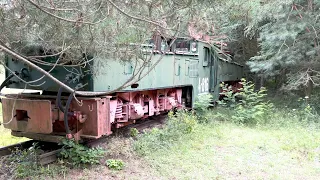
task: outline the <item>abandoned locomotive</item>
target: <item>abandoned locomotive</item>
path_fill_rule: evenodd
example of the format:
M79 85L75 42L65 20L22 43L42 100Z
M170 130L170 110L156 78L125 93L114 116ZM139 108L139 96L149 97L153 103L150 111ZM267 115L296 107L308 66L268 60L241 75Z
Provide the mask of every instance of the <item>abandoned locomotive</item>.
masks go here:
M41 86L33 86L25 83L38 79L43 76L40 72L31 68L26 64L11 57L6 57L6 79L0 87L23 89L41 90L41 92L34 93L6 94L1 98L2 104L4 127L13 130L11 135L46 141L58 141L63 137L79 139L96 139L102 136L111 134L113 130L133 123L137 120L167 112L175 108L192 108L197 95L204 93L212 93L214 97L218 98L220 90L219 85L222 82L234 83L240 81L243 75L243 67L224 59L208 44L200 41L178 38L167 51L163 51L161 44L149 45L141 45L141 53L146 57L144 62L130 60L126 61L107 60L107 65L103 65L101 59L95 58L91 61L77 66L68 65L54 66L56 59L50 56L43 59L44 64L37 64L57 79L71 87L82 92L111 92L101 96L75 96L75 94L66 92L65 89L47 77L43 77ZM85 73L89 71L96 73ZM166 42L164 48L168 46Z

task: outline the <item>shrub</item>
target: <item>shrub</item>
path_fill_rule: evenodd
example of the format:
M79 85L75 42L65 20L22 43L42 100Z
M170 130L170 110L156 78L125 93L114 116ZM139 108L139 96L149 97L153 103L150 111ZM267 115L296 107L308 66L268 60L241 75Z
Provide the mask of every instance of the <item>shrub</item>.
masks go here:
M236 107L236 103L237 97L241 94L239 93L234 93L231 86L229 86L223 82L220 85L221 89L222 87L222 91L221 96L222 94L223 98L221 101L217 101L218 104L223 107L231 108L235 108Z
M233 93L231 88L227 87L222 84L224 91L222 94L225 95L224 99L217 102L221 105L230 108L234 110L234 115L232 116L232 120L237 123L246 124L254 124L254 125L258 124L265 123L269 116L272 111L273 104L265 100L266 94L266 89L262 88L256 92L254 89L254 85L252 82L248 82L243 78L240 83L244 86L239 90L241 92ZM239 101L239 103L235 102Z
M10 169L13 169L13 176L17 177L18 178L23 178L35 175L39 167L37 163L39 150L37 143L35 143L28 149L21 150L17 148L10 155L7 160L9 162Z
M208 116L208 109L211 107L213 107L213 98L212 94L208 93L206 94L202 94L197 97L197 99L194 104L194 109L197 114L197 118L199 123L208 123L210 118L210 116Z
M208 93L204 94L202 94L198 95L198 96L194 104L194 109L199 112L205 112L208 108L213 106L212 101L213 103L213 98L212 94Z
M125 163L121 160L110 159L106 161L106 165L111 169L118 170L122 170L125 164L123 164Z
M187 134L192 132L197 124L197 117L192 113L194 112L190 112L183 110L179 110L176 115L173 115L173 113L171 111L168 115L169 119L170 119L167 124L167 131L170 133L174 134L176 133Z
M299 109L294 109L294 112L299 116L301 121L305 123L315 122L319 122L319 116L315 107L312 102L311 104L308 96L304 98L299 98L298 101L300 105L298 108Z
M130 131L130 136L134 138L138 136L137 135L139 134L139 131L135 128L131 128Z
M63 145L60 155L62 158L67 159L69 163L73 166L78 166L81 164L99 164L100 157L101 158L102 158L105 152L102 148L89 148L83 145L79 144L72 140L64 139L63 139L61 143L59 143Z

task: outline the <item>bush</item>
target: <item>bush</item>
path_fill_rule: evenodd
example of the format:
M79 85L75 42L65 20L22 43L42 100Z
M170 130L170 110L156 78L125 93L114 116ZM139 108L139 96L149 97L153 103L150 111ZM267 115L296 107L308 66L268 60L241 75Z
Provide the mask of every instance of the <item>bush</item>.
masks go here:
M319 116L316 109L314 105L310 103L309 97L305 97L303 100L303 98L299 98L298 101L300 105L298 108L299 109L293 109L294 113L298 115L299 116L301 121L305 123L315 122L318 123L319 121Z
M60 153L60 156L65 159L73 166L78 166L82 164L99 164L100 162L99 163L100 158L102 158L105 152L102 148L89 148L83 145L79 144L72 140L64 139L63 139L61 143L59 143L63 145L62 149Z
M106 165L111 169L118 170L122 170L124 166L124 162L121 160L110 159L106 161Z
M173 115L173 113L171 111L168 116L169 118L169 120L167 124L167 129L165 130L169 131L167 132L173 135L178 134L188 134L192 132L197 124L197 118L194 114L193 112L186 111L184 110L180 110L182 111L178 111L176 115Z
M134 138L138 136L137 135L139 134L139 131L135 128L131 128L130 131L130 136Z
M222 87L224 91L222 94L225 96L222 101L218 101L218 104L222 105L222 106L230 108L234 110L234 114L231 119L236 123L245 124L251 124L255 125L257 124L266 123L267 120L272 111L273 104L265 100L266 95L267 96L265 88L261 88L258 92L254 90L254 85L252 82L248 82L243 78L240 83L244 86L240 90L240 92L233 93L232 89L222 84ZM235 103L238 101L240 103Z
M198 95L198 96L194 104L194 108L197 112L201 112L202 113L207 111L208 109L208 108L213 106L212 101L213 103L213 98L212 94L208 93L204 94L202 94Z
M208 116L208 109L211 107L213 107L213 98L212 94L208 93L206 94L202 94L198 96L194 104L194 109L197 115L198 122L201 123L208 123L210 118L210 116Z

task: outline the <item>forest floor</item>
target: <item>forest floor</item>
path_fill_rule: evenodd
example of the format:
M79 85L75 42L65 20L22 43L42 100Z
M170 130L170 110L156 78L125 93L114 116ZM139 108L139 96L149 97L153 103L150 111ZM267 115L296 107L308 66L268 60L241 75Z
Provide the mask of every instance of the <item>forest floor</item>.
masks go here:
M174 142L170 148L162 148L146 155L140 156L132 150L132 143L133 139L118 137L110 139L109 143L102 146L109 152L105 159L112 158L122 159L125 164L124 169L119 171L109 169L104 165L96 165L87 167L68 169L62 174L52 177L42 176L36 177L40 179L92 179L319 179L320 175L320 131L301 127L283 128L253 127L238 126L232 123L224 122L215 122L213 123L197 125L194 132L189 136L182 137L179 142ZM4 130L5 134L1 134L0 144L2 145L17 141L16 137L8 141L9 137ZM61 165L57 163L47 167L53 171Z

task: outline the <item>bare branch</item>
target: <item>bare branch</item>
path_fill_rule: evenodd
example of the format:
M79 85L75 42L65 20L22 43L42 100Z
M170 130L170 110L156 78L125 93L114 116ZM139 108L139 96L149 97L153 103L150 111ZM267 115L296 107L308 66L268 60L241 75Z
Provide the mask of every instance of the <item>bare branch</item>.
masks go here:
M156 22L143 18L134 16L127 13L118 7L113 1L109 0L107 0L111 5L112 3L112 7L113 6L120 12L126 16L133 19L141 21L147 22L149 23L157 26L164 29L169 29L165 27L164 27L160 24Z
M51 16L64 21L75 23L79 23L79 21L77 20L72 20L61 17L47 11L42 8L37 4L31 0L26 0L29 2L37 8L43 12ZM81 21L81 23L86 24L93 25L97 24L96 23Z

